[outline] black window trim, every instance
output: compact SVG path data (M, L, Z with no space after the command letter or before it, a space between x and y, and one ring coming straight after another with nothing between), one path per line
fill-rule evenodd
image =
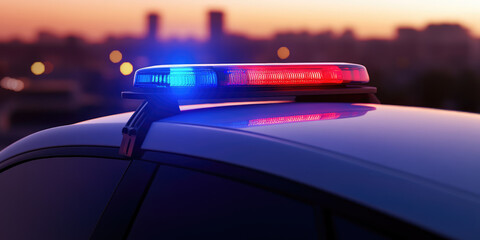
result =
M131 159L118 155L118 147L108 147L90 146L86 145L84 146L73 146L51 147L36 149L24 152L8 158L0 162L0 173L19 164L33 160L45 158L58 157L87 157L104 158L120 160L131 161Z

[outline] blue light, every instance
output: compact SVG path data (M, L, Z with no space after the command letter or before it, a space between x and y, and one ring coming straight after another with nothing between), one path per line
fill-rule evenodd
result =
M135 76L135 86L142 87L153 87L151 86L160 87L216 87L218 83L217 82L217 75L214 70L207 68L178 67L177 67L173 68L169 68L161 69L161 71L150 72L148 71L140 73Z
M195 86L196 84L196 73L195 73L193 68L170 68L170 74L167 81L170 85L171 86Z
M168 76L167 81L171 86L180 87L190 87L195 86L200 87L217 86L217 77L215 72L211 70L207 69L182 68L181 68L170 68L170 75Z

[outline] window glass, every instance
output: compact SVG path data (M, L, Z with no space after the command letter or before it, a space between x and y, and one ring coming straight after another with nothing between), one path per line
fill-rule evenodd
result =
M309 205L271 192L227 179L188 170L164 166L161 166L142 205L129 235L129 239L268 239L317 239L317 233L313 208Z
M335 231L336 238L340 240L355 239L365 239L378 240L382 240L391 239L373 230L361 225L336 215L333 215L333 223Z
M128 165L127 161L108 159L84 158L49 158L26 162L0 173L0 239L88 239L122 175Z

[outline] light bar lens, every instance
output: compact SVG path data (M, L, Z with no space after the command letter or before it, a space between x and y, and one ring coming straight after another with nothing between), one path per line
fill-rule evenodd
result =
M298 64L251 64L235 65L227 64L205 65L177 65L155 66L138 70L135 75L134 86L139 87L155 88L160 87L235 87L242 86L246 87L250 86L257 87L294 86L310 86L368 83L369 77L365 67L357 64L337 63L308 63Z

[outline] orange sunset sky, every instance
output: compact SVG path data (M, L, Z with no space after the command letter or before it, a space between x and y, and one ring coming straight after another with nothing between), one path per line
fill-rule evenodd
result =
M240 33L256 38L268 37L279 31L297 31L306 30L314 33L329 29L339 33L346 28L353 28L359 38L394 38L396 26L410 26L421 29L429 23L459 23L470 29L473 36L480 37L480 1L468 0L447 1L443 0L405 0L401 1L379 0L344 0L338 1L304 0L287 1L275 0L210 0L202 1L180 0L139 0L135 1L129 0L106 1L102 0L3 0L0 4L0 42L17 38L30 41L35 39L36 33L40 30L49 30L61 36L69 34L78 34L91 41L100 41L108 35L123 36L141 36L145 30L145 16L147 12L158 12L161 16L161 38L192 38L205 39L207 32L206 25L207 21L206 12L210 9L223 10L226 14L226 31Z

